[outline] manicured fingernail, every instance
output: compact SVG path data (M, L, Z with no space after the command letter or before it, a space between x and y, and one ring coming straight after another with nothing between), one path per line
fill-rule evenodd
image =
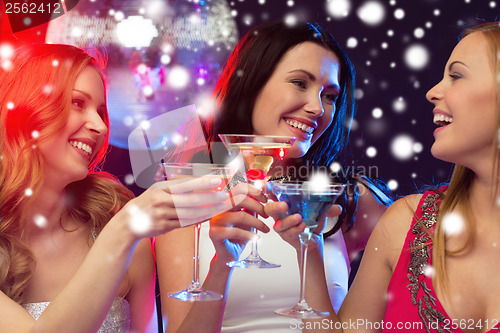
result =
M224 191L220 191L222 192L216 192L217 199L219 199L224 200L229 198L229 193Z
M221 184L222 180L221 178L215 177L211 179L210 182L211 185L216 185L214 186Z

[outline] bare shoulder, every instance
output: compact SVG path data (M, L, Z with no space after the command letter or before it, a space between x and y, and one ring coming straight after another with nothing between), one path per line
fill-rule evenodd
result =
M379 322L383 320L387 302L386 291L395 267L398 260L416 208L422 195L410 195L396 201L386 209L375 226L366 246L358 272L339 313L339 317L344 321L362 319L372 322Z
M144 281L149 281L154 274L155 270L154 263L154 256L152 246L150 239L142 239L137 245L133 253L132 259L128 269L128 273L129 277L133 283L144 283Z
M423 194L414 194L412 195L406 196L397 200L390 206L387 209L382 216L378 224L377 223L377 228L381 229L380 231L388 230L392 233L396 232L401 229L408 230L409 226L414 215L414 213Z
M393 269L395 267L405 239L410 227L415 211L422 196L422 194L413 194L396 200L384 213L375 227L370 240L371 243L378 247L382 247L386 250L388 263Z

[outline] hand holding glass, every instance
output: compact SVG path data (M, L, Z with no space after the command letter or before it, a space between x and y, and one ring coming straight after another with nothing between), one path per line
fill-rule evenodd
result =
M286 202L289 208L289 214L300 213L306 226L305 230L298 235L301 243L300 285L300 300L294 307L281 309L275 311L277 314L289 317L306 319L323 318L328 316L329 312L322 312L312 309L307 303L305 299L305 286L307 255L308 244L313 232L318 226L318 220L333 204L344 189L345 185L341 184L326 185L309 182L289 182L283 183L277 182L273 182L272 189L279 201Z
M228 183L237 171L237 167L230 165L222 165L195 163L162 163L161 165L168 180L177 180L182 181L185 186L190 187L201 177L208 177L213 179L214 186L207 188L195 189L191 195L195 195L191 198L199 203L200 208L210 204L217 199L217 195L224 194ZM174 293L169 293L168 296L174 298L184 301L208 301L219 300L224 296L213 291L203 290L199 281L199 237L201 224L196 222L194 234L195 238L193 264L193 276L191 284L184 290ZM223 203L219 208L216 206L203 213L205 221L219 213L223 213L225 205ZM187 214L178 214L181 226L192 224L192 217ZM183 203L178 205L175 198L174 203L178 212L182 209ZM201 219L197 216L195 222ZM177 187L183 184L176 184Z
M266 182L269 178L269 171L277 160L283 159L296 139L295 137L279 136L253 135L225 134L219 134L220 138L231 155L241 154L245 165L247 181L256 187L264 190ZM248 257L242 260L234 261L228 263L229 267L250 268L277 268L281 265L270 263L260 257L257 248L257 240L251 240L251 252ZM256 229L252 229L254 233L258 234Z

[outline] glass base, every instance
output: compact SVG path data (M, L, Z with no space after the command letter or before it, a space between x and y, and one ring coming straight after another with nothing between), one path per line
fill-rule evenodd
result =
M274 311L276 314L292 318L309 319L318 319L328 317L330 313L328 312L321 312L313 309L306 304L308 303L300 303L291 308L287 308L279 309Z
M204 290L200 287L197 287L192 285L184 290L174 293L167 293L168 297L177 299L183 301L188 301L192 302L199 301L215 301L223 299L223 295L216 292Z
M259 269L264 268L278 268L282 265L270 263L261 258L259 255L254 256L250 255L246 259L237 261L233 261L226 263L226 265L232 268L236 267L238 268L251 269L255 268Z

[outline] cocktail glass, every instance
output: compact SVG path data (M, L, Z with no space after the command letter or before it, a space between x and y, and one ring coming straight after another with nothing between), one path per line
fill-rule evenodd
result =
M278 314L289 317L307 319L323 318L328 316L329 312L322 312L312 309L307 303L305 299L305 284L306 274L307 252L309 241L314 230L318 226L320 217L330 208L344 189L344 184L321 184L307 181L303 182L272 182L272 190L279 201L286 202L289 208L289 214L300 213L306 226L305 230L299 234L301 246L300 283L300 299L298 303L291 308L285 308L274 311Z
M199 191L193 192L213 193L227 190L227 185L238 169L236 165L225 165L196 163L160 163L168 180L182 180L189 181L199 177L214 177L222 179L220 185ZM184 301L210 301L219 300L224 296L219 293L203 289L199 281L199 242L201 223L194 224L194 244L193 271L192 283L184 290L177 292L168 294L169 297L175 298Z
M241 154L245 165L247 182L261 189L266 189L266 182L269 178L269 171L275 162L284 158L295 141L296 137L280 136L254 135L224 134L219 134L219 136L231 155L235 156ZM251 251L247 258L240 260L227 263L229 267L250 268L276 268L281 265L271 263L261 258L258 252L257 244L257 240L251 240ZM257 230L253 227L252 231L257 235Z

